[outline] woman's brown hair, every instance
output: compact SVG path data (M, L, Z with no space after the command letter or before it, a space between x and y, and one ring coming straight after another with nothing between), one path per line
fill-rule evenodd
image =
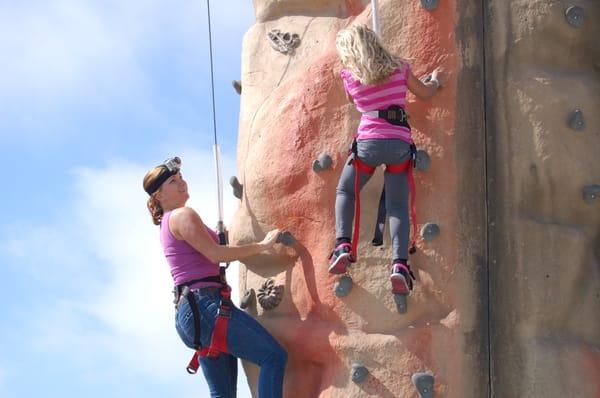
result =
M150 196L147 202L147 207L152 217L153 223L156 225L160 225L164 212L159 202L155 197L156 192L151 195ZM150 186L157 178L163 170L163 166L158 166L149 171L145 176L143 180L143 184L144 190L147 190Z

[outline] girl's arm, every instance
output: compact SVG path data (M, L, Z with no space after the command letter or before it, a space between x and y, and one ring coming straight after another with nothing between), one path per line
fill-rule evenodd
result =
M433 96L437 91L441 85L444 76L442 68L436 68L431 75L432 76L431 80L425 83L416 78L412 72L412 70L409 74L409 78L407 83L408 89L420 99L427 100Z
M169 227L174 236L178 239L184 240L214 263L233 261L239 260L259 253L272 247L276 240L279 233L277 229L270 231L260 243L256 243L238 246L226 246L220 245L215 242L207 231L205 225L198 214L192 208L184 207L173 211L169 220Z

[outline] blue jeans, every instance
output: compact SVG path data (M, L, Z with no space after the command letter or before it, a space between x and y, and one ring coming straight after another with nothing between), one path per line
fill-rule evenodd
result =
M287 353L275 339L252 317L232 305L232 315L229 322L227 334L228 354L221 354L217 359L205 358L200 358L200 364L208 384L212 398L235 398L237 382L237 358L245 359L260 366L258 389L259 398L282 398L282 389L285 366L287 361ZM209 346L220 302L220 296L218 292L201 295L195 291L194 295L201 317L201 344L204 348ZM187 300L183 300L179 307L175 317L177 332L184 343L190 348L194 349L194 323L192 311Z

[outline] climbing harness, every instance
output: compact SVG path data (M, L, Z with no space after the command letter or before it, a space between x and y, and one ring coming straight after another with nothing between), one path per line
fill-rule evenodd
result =
M175 300L174 301L176 308L179 308L183 300L187 300L189 304L192 314L194 323L194 347L196 350L186 369L188 373L193 374L197 372L199 365L199 359L205 357L212 358L216 358L222 353L228 353L227 338L228 323L231 317L232 310L231 295L231 288L227 285L225 274L226 266L221 266L219 275L211 276L200 279L191 280L174 287ZM219 291L221 299L209 347L201 347L201 316L194 296L195 293L202 294L214 293L213 292ZM190 289L190 286L200 282L211 282L220 283L222 287L207 287L196 289Z
M386 120L389 123L396 126L401 126L410 129L410 125L408 123L408 116L404 109L397 105L393 105L383 110L378 110L363 112L363 115L366 115Z
M377 168L368 165L358 158L357 144L357 140L355 135L349 155L352 155L348 163L353 165L355 169L355 205L353 234L351 242L351 258L354 263L357 259L357 249L359 237L360 225L360 206L359 173L373 174ZM410 148L411 154L410 158L404 162L396 164L386 164L386 172L393 173L407 173L410 193L410 210L412 229L412 239L409 248L409 253L413 255L416 251L416 244L417 228L415 199L416 193L413 171L416 160L416 146L412 143Z

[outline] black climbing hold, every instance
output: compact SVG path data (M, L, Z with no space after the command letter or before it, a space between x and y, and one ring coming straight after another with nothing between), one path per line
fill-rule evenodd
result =
M292 234L288 231L282 231L284 232L280 232L276 240L276 243L280 243L286 246L290 246L294 244L295 243L295 239Z
M408 296L403 294L395 294L394 296L394 300L396 304L397 312L401 314L403 314L407 312L408 306L407 300Z
M244 309L251 305L254 301L256 296L255 293L254 289L251 288L251 289L246 292L242 298L240 302L240 309Z
M418 150L416 156L416 164L415 168L420 171L425 171L428 169L430 162L430 158L427 152L423 150Z
M361 364L359 363L354 363L352 366L352 371L351 378L353 382L357 383L361 383L366 379L369 374L369 372L367 368Z
M415 246L414 245L409 248L409 253L410 255L414 255L415 254L417 250Z
M576 131L580 131L584 130L585 126L585 122L582 111L579 109L575 109L569 116L568 120L568 124L570 128Z
M352 278L348 275L342 275L336 283L334 288L334 292L337 297L344 297L348 295L352 289L353 283L353 282Z
M584 187L582 191L584 200L587 202L585 203L590 203L590 204L595 201L599 196L600 198L600 185L594 184L593 185L589 185L585 186Z
M242 198L243 190L243 186L239 181L236 176L232 176L229 181L233 189L233 193L236 198L240 199Z
M241 82L237 80L234 80L231 82L233 87L237 93L237 94L241 94L242 89Z
M423 373L419 372L412 375L411 380L420 395L421 398L433 398L434 381L434 376L428 373Z
M436 8L437 8L438 2L437 0L421 0L421 6L427 10L432 10Z
M300 44L300 38L298 34L282 33L279 29L275 29L268 32L267 37L269 38L271 46L276 50L284 54L294 54L295 50Z
M573 5L569 7L565 10L565 16L568 23L572 26L578 28L582 28L584 21L584 11L581 7Z
M323 171L329 168L332 164L332 159L329 155L325 154L321 154L318 158L313 161L312 167L315 172L318 172Z
M426 223L421 229L420 234L423 239L428 242L430 241L440 233L440 229L438 225L434 223Z

